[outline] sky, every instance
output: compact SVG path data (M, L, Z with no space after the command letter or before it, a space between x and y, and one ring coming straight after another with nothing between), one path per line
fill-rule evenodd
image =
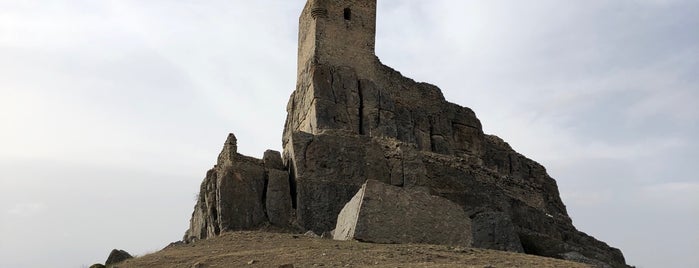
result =
M295 86L298 17L305 1L301 0L157 0L147 1L125 0L1 0L0 9L0 267L85 267L105 260L110 250L116 247L137 255L154 252L181 238L187 228L199 186L207 170L212 167L228 133L237 134L240 153L260 158L265 149L280 150L286 103ZM699 141L699 3L695 0L534 0L530 1L502 0L379 0L376 52L382 62L412 78L439 86L449 101L472 108L483 123L484 131L505 139L515 150L544 165L556 180L575 227L622 250L628 263L640 267L699 267Z

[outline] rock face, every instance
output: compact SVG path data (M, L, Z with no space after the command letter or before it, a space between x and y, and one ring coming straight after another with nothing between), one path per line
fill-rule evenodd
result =
M206 177L202 183L199 196L190 223L190 227L185 234L184 241L188 242L214 236L226 231L253 229L271 221L279 226L286 226L290 223L291 211L291 201L289 188L288 174L283 168L279 152L269 151L265 153L265 161L237 154L237 139L233 134L229 134L216 166L207 172Z
M507 214L500 212L483 212L473 216L472 221L473 245L474 247L490 249L523 253L524 251L520 240L515 230L515 227Z
M373 180L368 180L351 200L344 206L337 219L337 224L333 236L336 240L355 240L378 243L414 243L443 244L457 246L471 246L471 228L469 219L460 206L446 199L420 191L393 186Z
M382 64L375 55L376 0L308 0L300 18L297 89L291 94L287 107L287 117L282 137L283 153L267 152L261 160L237 154L235 137L231 135L219 157L217 165L208 172L204 180L185 241L207 238L229 230L242 230L267 225L324 233L336 227L339 213L369 179L413 191L418 190L445 198L460 206L473 221L473 240L475 246L530 253L549 257L593 261L614 267L627 267L621 251L579 231L574 227L559 194L556 181L549 176L544 167L516 152L500 138L483 133L480 121L472 110L447 101L437 86L417 82Z
M108 266L119 263L128 259L134 258L129 253L123 250L113 249L110 253L105 263L105 266Z

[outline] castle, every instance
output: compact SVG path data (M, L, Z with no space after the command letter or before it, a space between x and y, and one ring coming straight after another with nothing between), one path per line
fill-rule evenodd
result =
M447 101L437 86L417 82L382 64L375 54L376 14L376 0L308 0L299 20L298 77L296 89L290 96L282 141L283 152L266 151L262 160L237 154L236 137L231 134L226 142L215 167L207 173L184 240L188 242L214 236L226 231L253 229L268 225L299 231L329 232L335 228L338 214L367 180L373 180L404 189L418 189L453 202L463 209L472 225L473 246L512 251L585 262L601 267L627 267L621 251L579 231L574 227L559 194L556 181L547 174L544 167L516 152L500 138L483 133L480 121L472 110Z

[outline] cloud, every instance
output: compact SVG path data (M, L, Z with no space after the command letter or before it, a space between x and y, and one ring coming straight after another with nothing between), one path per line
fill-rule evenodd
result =
M685 212L693 213L698 224L699 222L699 206L695 206L699 203L699 181L692 181L688 182L676 182L662 183L645 186L639 191L639 198L644 201L649 203L658 204L663 207L668 209L675 208L686 208L690 210Z
M48 208L46 204L41 202L31 202L29 203L22 203L16 204L6 211L8 217L29 217L40 213L44 211Z
M563 192L562 195L565 196L565 200L566 204L571 205L578 207L597 207L604 204L610 203L614 199L612 198L613 194L612 191L608 189L600 189L596 191L592 191L588 189L582 191Z
M203 4L184 1L9 1L0 2L0 169L0 197L5 215L32 215L49 221L89 211L103 213L91 230L69 230L80 224L59 223L76 243L68 245L83 255L55 254L50 257L69 266L88 255L102 259L105 252L97 252L94 243L128 243L129 233L145 237L143 224L152 224L150 241L140 240L127 244L137 248L180 237L202 176L213 164L228 131L237 133L241 153L258 157L266 148L279 149L287 99L295 87L297 18L304 1L207 1ZM694 266L696 259L647 246L661 240L663 248L672 248L673 239L690 248L679 236L699 236L690 225L696 222L697 195L695 162L699 157L696 139L699 134L699 77L699 36L692 31L699 28L699 2L683 0L558 1L538 0L534 2L494 1L407 0L403 1L379 1L377 52L382 61L410 77L439 85L449 101L473 108L483 123L485 131L502 137L517 150L545 165L557 180L564 200L579 228L621 248L631 264L657 265ZM108 234L112 215L129 215L134 204L142 209L136 218L149 222L119 222L120 237L94 238L94 233ZM2 263L34 249L28 244L0 257L0 266L16 267L19 262ZM7 241L24 242L32 233L19 233ZM13 216L12 229L26 224ZM31 201L50 196L51 203ZM51 237L51 243L61 244L65 239ZM673 230L665 238L656 230ZM152 191L166 184L169 191ZM149 217L167 208L157 219Z

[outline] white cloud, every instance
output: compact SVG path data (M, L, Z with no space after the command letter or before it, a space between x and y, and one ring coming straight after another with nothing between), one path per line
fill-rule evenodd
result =
M161 237L179 238L181 226L160 231L157 227L186 218L202 175L212 165L228 131L237 133L242 153L258 156L267 148L279 149L287 99L295 85L296 21L304 1L208 1L201 3L182 1L87 1L67 0L59 1L0 1L0 119L0 200L9 205L0 211L16 215L33 211L36 217L55 210L58 218L92 209L108 207L119 213L127 213L135 197L152 205L138 214L152 222L136 224L119 222L124 234L142 232L142 224L152 224ZM404 1L379 1L378 55L384 62L412 78L440 85L449 100L475 109L487 132L501 136L520 152L544 164L558 181L564 198L583 231L598 234L613 246L620 245L632 264L662 263L663 258L691 268L690 258L665 258L671 253L644 254L652 239L642 235L632 243L615 233L648 233L650 229L668 229L665 222L646 221L645 214L661 215L669 222L686 219L685 215L669 213L667 206L696 210L696 138L699 134L697 64L699 37L691 31L699 27L696 2L679 0L609 1L485 1L410 0ZM84 247L91 241L64 221L65 232L73 235L75 252L89 252L96 259L107 253ZM11 197L54 196L50 209L32 201L17 205ZM151 199L180 204L158 219L147 219L161 204ZM89 194L98 206L80 203L70 197L78 193ZM166 183L173 187L169 193L148 191ZM80 256L59 257L68 266L74 266ZM112 186L123 190L118 194L92 191ZM15 267L8 257L3 254L0 266ZM614 225L597 216L616 219ZM7 174L25 179L10 181Z
M19 203L14 205L6 211L8 217L31 217L44 211L49 207L45 203L41 202L31 202L27 203Z
M639 191L639 196L643 201L665 207L669 209L676 208L687 208L691 211L686 211L686 212L695 214L695 220L699 221L699 177L697 181L683 182L668 182L645 186ZM668 178L672 180L674 178Z
M610 203L613 199L613 192L609 189L600 189L596 191L591 189L585 189L581 191L574 191L564 192L560 195L564 196L564 200L568 206L581 207L598 207L602 205Z

